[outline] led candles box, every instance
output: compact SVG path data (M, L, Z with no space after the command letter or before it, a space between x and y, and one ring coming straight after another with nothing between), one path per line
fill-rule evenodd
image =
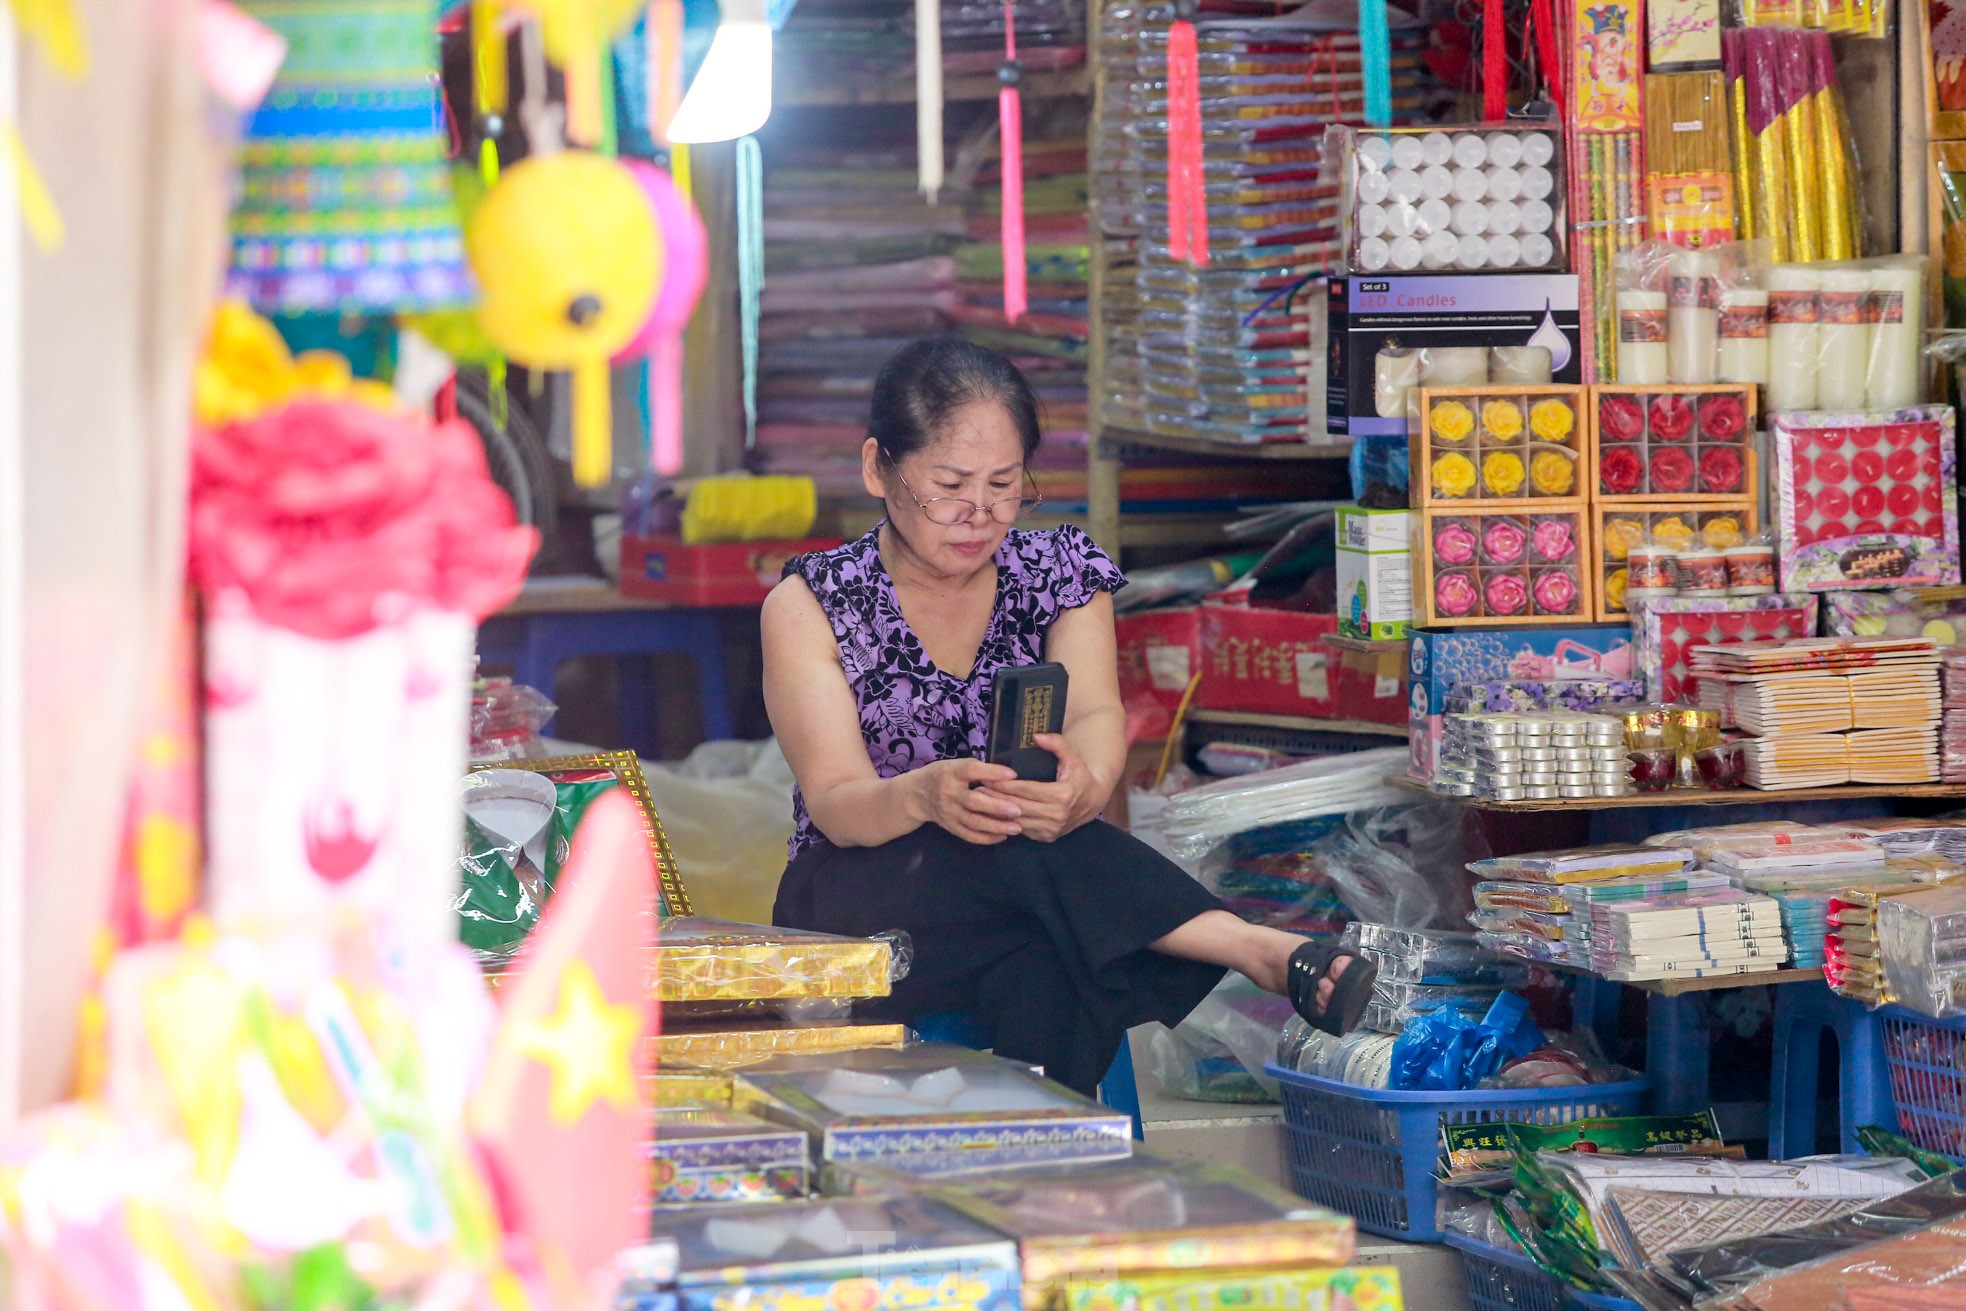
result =
M1412 614L1412 583L1409 510L1372 510L1357 506L1340 506L1337 511L1337 583L1339 602L1338 629L1341 636L1372 639L1396 639L1404 636Z
M1492 274L1333 277L1328 284L1329 311L1328 428L1353 435L1407 435L1412 390L1419 387L1543 387L1553 382L1576 384L1582 379L1577 278L1570 274Z

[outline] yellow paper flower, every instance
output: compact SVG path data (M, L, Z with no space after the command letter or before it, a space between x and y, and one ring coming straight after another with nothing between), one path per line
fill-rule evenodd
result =
M1474 415L1464 402L1449 400L1431 408L1431 427L1433 435L1439 441L1457 444L1467 439L1474 429Z
M1606 578L1605 595L1607 608L1614 610L1626 610L1626 593L1628 582L1628 569L1619 567Z
M1744 536L1739 521L1735 517L1723 515L1709 519L1701 530L1701 535L1706 546L1713 549L1727 549L1740 544Z
M1468 495L1473 489L1476 476L1475 468L1469 457L1456 453L1449 453L1436 459L1432 465L1432 482L1435 493L1444 497L1460 497Z
M1604 529L1606 555L1615 560L1625 560L1631 549L1641 544L1646 537L1646 529L1642 521L1626 518L1607 520Z
M1575 461L1567 455L1552 451L1543 451L1533 457L1530 464L1530 480L1537 493L1548 496L1562 496L1571 493L1575 482Z
M1541 440L1560 443L1568 442L1575 430L1575 413L1567 402L1559 399L1549 398L1537 402L1532 406L1530 416L1530 427L1533 434Z
M1515 454L1508 452L1492 452L1484 458L1482 466L1482 480L1490 494L1499 497L1508 497L1516 495L1522 487L1525 472L1522 460Z
M353 400L383 410L395 410L396 401L388 385L373 380L354 378L346 359L333 351L308 351L295 358L275 327L239 301L222 301L215 311L194 379L194 413L198 423L212 427L248 420L300 396Z
M1482 408L1483 425L1489 434L1503 440L1513 440L1523 432L1523 417L1521 408L1514 401L1503 399L1487 401Z
M1677 550L1689 545L1694 532L1679 516L1673 515L1660 520L1653 525L1652 536Z

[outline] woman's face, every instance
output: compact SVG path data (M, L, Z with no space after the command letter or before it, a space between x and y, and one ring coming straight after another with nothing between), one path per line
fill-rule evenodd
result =
M956 411L928 444L893 464L870 438L863 447L863 479L870 494L886 499L888 517L912 551L936 571L955 576L973 572L990 561L1011 526L1012 505L1001 506L995 515L980 508L956 524L936 523L917 504L955 497L985 506L1026 495L1023 447L1016 427L1002 405L979 401ZM943 518L952 510L946 503L931 506Z

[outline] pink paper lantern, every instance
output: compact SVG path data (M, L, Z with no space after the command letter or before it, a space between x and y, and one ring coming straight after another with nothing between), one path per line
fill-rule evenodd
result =
M670 477L680 471L683 461L682 420L682 334L703 292L708 272L708 237L699 214L664 170L642 161L621 160L643 188L658 225L667 260L663 281L646 322L616 357L617 362L647 358L650 363L650 433L653 462L657 472Z

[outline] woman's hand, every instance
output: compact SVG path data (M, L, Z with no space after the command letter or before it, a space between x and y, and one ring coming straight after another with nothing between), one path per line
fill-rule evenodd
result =
M1013 769L972 759L952 759L933 762L906 775L915 785L913 796L921 822L934 823L963 840L980 845L994 845L1022 832L1022 804L990 790L1017 781Z
M979 791L1014 804L1022 811L1018 822L1025 836L1041 842L1052 842L1095 818L1104 807L1107 792L1066 737L1058 734L1035 734L1033 742L1058 757L1057 780L1049 783L1019 780L989 783Z

